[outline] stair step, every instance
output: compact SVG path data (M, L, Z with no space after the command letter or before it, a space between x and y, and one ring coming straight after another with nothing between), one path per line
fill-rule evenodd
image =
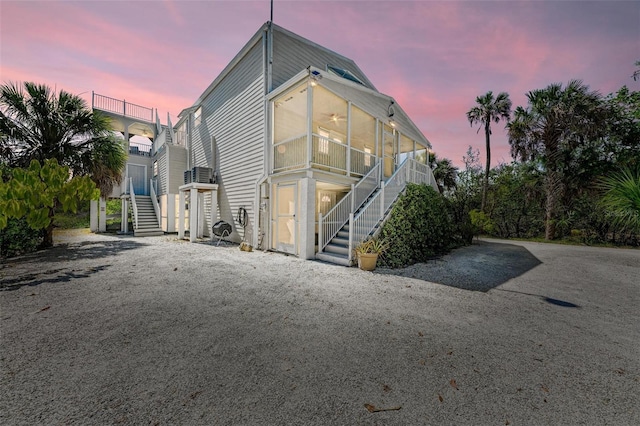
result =
M164 235L164 231L162 229L155 227L157 228L145 229L139 229L134 231L134 236L137 237L157 236L161 236Z
M349 261L347 257L324 252L325 253L317 253L315 257L319 260L339 265L346 266L351 266Z
M348 248L349 244L349 242L348 233L346 238L337 236L333 238L330 242L330 244L336 245Z
M332 243L329 243L324 249L324 251L331 253L340 254L338 255L348 256L349 251L348 247L340 246L341 245L336 245Z

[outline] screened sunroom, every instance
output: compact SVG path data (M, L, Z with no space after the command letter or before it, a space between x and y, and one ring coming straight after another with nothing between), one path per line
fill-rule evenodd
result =
M408 157L426 161L426 154L429 144L419 132L409 126L409 122L392 99L356 83L330 74L312 70L309 75L272 98L272 174L301 169L311 169L359 179L368 173L378 162L382 162L383 176L389 177L400 163Z

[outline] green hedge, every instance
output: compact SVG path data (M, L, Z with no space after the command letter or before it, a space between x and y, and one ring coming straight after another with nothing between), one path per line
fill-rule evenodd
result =
M34 252L40 247L44 238L44 229L35 230L30 227L24 218L20 219L11 218L7 220L7 225L4 229L0 230L0 257L4 258L17 256L22 254Z
M414 263L426 261L434 256L448 252L456 243L456 230L451 215L449 203L444 197L429 186L412 184L408 184L406 189L394 207L388 220L383 226L380 237L390 245L380 262L382 266L397 268L407 266Z

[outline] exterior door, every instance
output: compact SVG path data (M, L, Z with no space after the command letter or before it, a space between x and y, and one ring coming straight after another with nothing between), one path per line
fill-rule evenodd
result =
M127 176L132 178L133 187L136 195L150 195L147 189L146 166L143 165L129 164L127 166ZM128 182L126 182L127 188L127 192L129 189Z
M391 176L395 170L397 153L397 146L396 139L392 128L388 128L385 124L383 132L383 164L384 176L387 178Z
M274 217L272 230L273 234L272 243L272 248L279 251L296 255L297 249L297 230L298 224L296 216L297 208L297 184L276 184L276 192L274 211Z

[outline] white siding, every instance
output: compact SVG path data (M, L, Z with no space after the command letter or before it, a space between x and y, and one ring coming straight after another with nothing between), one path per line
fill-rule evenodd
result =
M156 159L158 168L157 183L157 195L163 195L168 193L167 189L168 183L168 170L167 145L165 145L163 149L157 154Z
M367 85L370 89L376 89L373 85L355 63L354 61L339 54L285 30L277 26L274 26L273 35L273 60L272 89L276 88L307 67L312 66L326 71L328 64L351 71L356 76Z
M242 237L242 229L235 220L239 207L246 207L252 223L254 219L253 211L257 181L263 173L264 161L264 77L262 43L258 41L247 53L225 76L202 101L202 124L192 129L192 137L194 166L212 167L217 172L219 188L218 197L220 217L234 226L241 233L233 235L237 239Z
M172 194L178 194L179 190L178 187L184 184L184 171L187 170L187 151L185 147L174 145L167 145L169 177L167 184L167 193Z

